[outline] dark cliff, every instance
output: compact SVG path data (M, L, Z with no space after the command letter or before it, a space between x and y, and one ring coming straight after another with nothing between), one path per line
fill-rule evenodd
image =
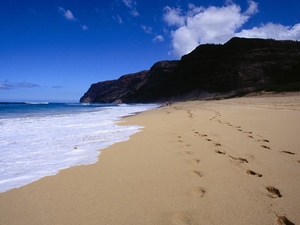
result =
M184 56L178 61L163 61L155 63L149 70L122 76L117 80L100 82L92 85L80 100L82 102L124 102L128 103L139 102L153 102L188 96L195 99L202 91L218 93L226 93L234 91L251 91L261 89L267 89L271 87L280 87L286 85L297 84L299 88L300 76L300 42L290 41L277 41L269 39L256 39L234 38L223 45L218 45L208 44L199 46L192 52Z
M120 77L119 79L95 83L91 85L89 89L80 100L80 102L87 102L85 103L94 102L108 103L115 102L127 102L129 96L134 96L136 91L147 82L147 76L149 71L145 70L140 72L126 75Z

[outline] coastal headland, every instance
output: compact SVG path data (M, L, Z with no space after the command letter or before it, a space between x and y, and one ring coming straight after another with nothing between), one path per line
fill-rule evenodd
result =
M133 135L129 141L117 143L102 151L98 162L91 165L74 167L19 188L10 190L0 194L0 225L29 225L78 224L129 225L206 224L243 224L247 225L272 224L300 224L299 204L300 170L300 96L298 92L287 94L268 94L214 101L199 101L173 102L171 106L166 106L121 119L120 124L136 124L144 127L140 132Z
M80 102L91 103L147 103L171 101L201 100L209 98L231 97L240 96L253 92L264 91L284 92L289 91L300 91L300 42L296 41L281 41L269 39L260 39L238 38L236 37L231 39L223 45L209 44L200 45L187 55L182 56L180 60L166 61L155 62L149 70L145 70L135 73L124 75L115 80L103 81L92 84L85 94L81 97Z

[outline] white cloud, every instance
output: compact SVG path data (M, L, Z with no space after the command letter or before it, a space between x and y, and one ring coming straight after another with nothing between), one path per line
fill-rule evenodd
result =
M164 8L165 13L163 17L164 21L170 26L183 26L185 23L185 17L181 15L181 9L177 8L174 9L168 6Z
M123 2L128 8L132 8L133 3L132 0L122 0Z
M196 39L198 39L193 31L191 30L186 26L183 26L179 28L176 31L172 32L172 39L173 54L180 56L187 53L191 51L197 46L201 43Z
M242 26L246 22L248 18L242 14L241 15L241 10L239 6L233 4L228 6L219 8L213 6L201 11L193 16L190 16L187 18L186 27L193 33L193 37L197 39L198 42L203 42L207 43L211 42L213 43L218 42L222 42L226 41L229 37L233 35L235 30Z
M154 37L153 42L163 42L164 41L164 37L162 35L158 35Z
M74 16L72 12L70 10L66 10L62 7L59 7L59 11L67 20L72 21L77 21L77 20Z
M258 11L259 13L258 8L258 4L255 2L251 0L248 0L249 7L244 14L247 15L251 16L252 15L257 13Z
M81 25L82 30L84 31L88 30L88 27L85 25Z
M64 15L65 15L66 19L71 20L76 20L71 11L69 10L67 10Z
M139 16L139 14L137 10L133 9L132 9L130 13L131 13L131 15L135 17Z
M150 34L151 34L153 29L151 28L153 27L148 27L144 25L141 25L141 27L145 33Z
M139 16L139 14L136 8L136 1L132 0L122 0L122 1L125 5L126 7L130 9L130 14L135 17Z
M7 80L3 81L5 82L0 82L0 90L7 90L19 88L33 88L40 87L40 85L24 81L22 82L10 82Z
M240 37L255 38L272 38L278 40L300 40L300 23L293 26L284 26L280 24L276 24L269 22L271 23L263 24L259 27L255 27L251 29L245 30L244 28L242 31L237 33L236 36Z
M119 24L122 24L123 22L122 17L119 15L115 15L117 16L113 16L113 19L117 21L118 21Z
M64 16L64 18L68 20L69 21L74 21L78 23L79 23L80 26L83 31L87 31L88 30L88 26L85 25L80 23L80 21L76 18L75 18L73 14L70 10L66 10L62 7L59 7L58 10L59 13Z
M230 0L227 0L224 6L220 7L211 6L207 8L203 7L197 7L190 3L188 12L184 12L179 8L171 8L168 6L164 8L163 20L171 27L172 49L172 53L176 55L181 56L188 53L200 44L211 43L224 43L234 36L253 38L267 38L300 40L300 23L293 26L284 26L280 24L269 23L260 25L261 26L250 29L242 29L243 25L255 14L258 12L258 4L252 0L248 0L248 7L243 13L239 5L235 4Z
M51 87L55 89L65 88L65 86L61 85L55 85Z
M189 4L189 10L183 15L180 9L173 9L169 7L165 7L164 21L170 26L177 26L177 28L171 32L173 52L173 54L180 56L193 50L197 45L205 43L225 43L229 38L234 36L235 32L248 20L251 15L257 12L257 5L254 1L249 1L249 7L245 13L241 12L240 6L227 1L225 6L219 7L211 6L207 8L201 7L196 7L195 5Z

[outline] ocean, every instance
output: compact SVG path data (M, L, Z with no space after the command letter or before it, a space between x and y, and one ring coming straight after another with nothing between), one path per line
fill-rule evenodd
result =
M37 180L43 177L57 174L60 170L75 166L92 164L97 162L101 150L115 143L128 140L131 135L141 130L142 126L121 126L116 123L123 117L128 116L147 110L158 107L156 104L135 104L131 105L123 104L75 104L59 103L37 102L25 102L21 103L0 103L0 192L4 192L11 189L20 187Z

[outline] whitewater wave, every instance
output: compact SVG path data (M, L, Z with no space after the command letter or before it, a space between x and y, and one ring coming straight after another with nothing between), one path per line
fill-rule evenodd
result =
M36 105L47 105L50 103L48 102L25 102L25 104Z

